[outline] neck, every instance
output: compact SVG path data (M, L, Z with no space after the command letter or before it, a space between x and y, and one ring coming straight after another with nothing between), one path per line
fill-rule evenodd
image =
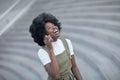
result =
M53 42L56 42L58 38L55 38L54 37Z
M56 42L57 40L58 39L54 39L53 42Z

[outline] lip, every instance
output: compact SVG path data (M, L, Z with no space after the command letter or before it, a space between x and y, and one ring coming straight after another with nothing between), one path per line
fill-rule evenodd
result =
M59 31L55 31L54 34L59 34Z
M56 29L54 32L54 35L58 35L59 33L58 29L57 31Z
M56 33L60 33L59 32L58 30L54 30L55 35Z

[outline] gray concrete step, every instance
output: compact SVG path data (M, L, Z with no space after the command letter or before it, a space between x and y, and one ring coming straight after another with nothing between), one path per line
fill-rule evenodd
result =
M120 75L120 49L119 51L120 43L120 37L119 39L120 33L120 23L119 25L120 17L119 19L120 13L120 5L119 7L120 1L118 0L90 0L92 1L86 0L54 0L36 0L36 1L32 6L28 8L30 10L28 10L16 20L14 24L10 25L12 26L0 36L0 79L3 80L47 80L47 74L45 70L38 57L37 52L40 47L36 44L33 41L28 30L31 23L34 17L36 17L39 13L44 12L49 12L53 14L59 18L62 23L63 30L61 32L61 36L64 37L68 38L72 41L74 48L76 60L78 66L80 70L84 80L119 80L120 78L119 73ZM26 1L24 4L22 4L14 9L15 12L25 5Z

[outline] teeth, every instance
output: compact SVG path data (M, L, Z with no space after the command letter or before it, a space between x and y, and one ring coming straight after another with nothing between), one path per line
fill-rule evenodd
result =
M55 30L54 33L55 33L59 31Z
M57 32L58 31L54 32L57 33Z
M59 32L57 31L53 32L55 33Z

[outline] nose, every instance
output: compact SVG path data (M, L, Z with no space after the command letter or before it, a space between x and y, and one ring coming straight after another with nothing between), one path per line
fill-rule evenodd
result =
M53 26L53 31L57 29L57 26Z
M54 29L58 27L57 26L53 26Z

